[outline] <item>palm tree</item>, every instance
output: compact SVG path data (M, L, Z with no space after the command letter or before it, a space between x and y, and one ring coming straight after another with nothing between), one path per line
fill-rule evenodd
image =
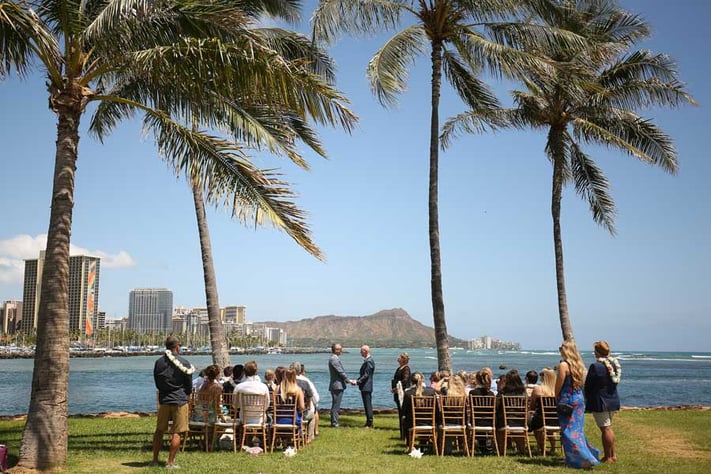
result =
M477 77L485 65L496 75L509 74L518 67L529 64L532 59L498 42L492 41L485 33L491 33L493 39L496 26L505 31L516 28L516 24L495 25L494 20L507 18L515 12L518 1L501 0L321 0L313 18L314 38L329 41L341 32L369 33L398 28L402 20L411 22L405 28L397 32L377 51L368 64L367 73L374 93L383 106L392 105L406 88L409 67L419 54L429 53L431 61L431 113L429 127L429 193L428 202L431 273L431 293L438 361L440 368L451 369L443 296L439 230L438 187L439 161L439 109L442 73L457 93L471 109L479 111L482 117L490 116L499 103L487 85ZM480 122L484 127L486 120Z
M308 106L314 100L306 99L295 110L294 103L287 98L263 95L259 90L249 88L239 91L239 97L231 101L235 106L227 120L232 126L226 127L233 138L251 148L267 147L271 152L278 155L285 154L300 167L309 169L295 145L297 139L325 158L326 153L317 139L317 135L307 122L309 118L333 124L333 118L323 119L319 113L313 113ZM263 17L277 18L283 21L293 23L299 19L299 9L296 3L253 0L241 4L245 14L245 24L250 26L250 34L258 33L272 39L271 46L278 49L281 57L293 62L302 62L309 72L330 83L335 79L333 69L314 45L304 41L303 37L284 30L273 28L266 29L255 27ZM208 226L205 213L203 196L199 187L194 182L191 186L193 195L200 240L213 362L221 366L230 365L227 343L219 313L219 301ZM318 259L323 259L321 252L310 240L301 238L294 234L296 240L301 246ZM351 124L350 119L340 123L349 131Z
M668 56L647 51L629 51L634 44L649 35L649 27L640 16L621 10L614 0L535 0L530 3L532 20L556 29L567 30L587 40L584 48L563 47L555 44L521 43L523 47L543 56L545 61L556 66L546 70L531 68L522 80L528 90L512 92L516 107L503 114L513 126L547 129L546 154L553 165L551 203L559 316L563 338L568 341L574 338L567 305L560 217L563 187L572 181L578 194L587 200L595 221L614 235L615 204L609 192L609 183L601 170L583 149L583 144L598 144L617 149L646 163L657 165L669 173L676 173L677 157L671 138L649 120L638 115L635 109L652 106L678 106L685 102L696 104L678 80L674 63ZM468 113L454 118L444 126L446 140L466 122Z
M153 132L160 152L177 173L184 175L203 190L211 204L221 203L231 207L236 218L244 222L271 222L299 241L314 247L302 213L291 200L294 196L288 186L274 172L257 170L234 142L193 130L173 117L199 116L201 122L223 123L235 107L228 101L247 88L279 97L279 103L297 112L307 108L315 119L348 127L355 118L343 104L347 102L329 83L296 62L280 57L272 36L245 30L245 13L239 6L208 0L170 0L163 2L87 0L82 2L50 0L19 2L0 0L0 79L14 71L22 78L38 65L47 77L50 109L57 115L57 142L50 218L40 300L31 398L20 451L19 466L49 471L67 462L67 405L69 365L68 274L75 171L78 155L79 123L90 101L99 103L90 121L90 132L101 139L123 120L142 112L144 127ZM293 40L281 48L292 47ZM329 65L324 56L321 64Z

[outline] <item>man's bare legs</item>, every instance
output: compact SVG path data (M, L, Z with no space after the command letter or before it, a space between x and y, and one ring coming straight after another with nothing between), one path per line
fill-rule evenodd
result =
M604 453L603 462L616 462L615 441L615 436L611 426L604 426L600 428L602 436L602 440Z
M174 464L178 449L180 448L181 437L180 433L173 433L171 437L167 465L170 466ZM157 463L163 440L163 431L156 430L154 434L153 443L153 463Z

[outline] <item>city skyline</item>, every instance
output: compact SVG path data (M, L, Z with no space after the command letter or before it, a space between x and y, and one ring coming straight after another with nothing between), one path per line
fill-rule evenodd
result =
M365 39L343 38L330 51L338 63L337 84L362 120L351 137L338 130L319 130L330 160L303 153L313 169L308 173L265 153L255 154L255 163L264 168L277 168L300 195L299 206L308 212L314 239L327 256L325 264L312 258L284 234L271 228L242 227L221 210L207 209L221 305L244 304L254 320L287 321L323 315L368 315L387 308L403 307L414 319L432 327L427 220L429 66L426 57L417 62L398 108L385 110L373 99L365 74L366 63L388 35ZM607 339L615 350L682 350L711 352L711 298L711 192L708 185L711 170L705 139L711 119L711 91L707 86L710 33L704 22L711 14L711 1L622 0L621 5L648 18L654 35L638 47L669 54L679 64L680 78L701 106L642 112L672 136L681 162L676 177L609 150L593 147L589 151L609 179L618 211L616 238L594 224L586 204L568 187L563 196L562 225L569 309L576 339L585 350L596 340ZM441 154L440 214L444 303L449 333L462 340L493 333L533 349L557 348L560 341L550 209L550 166L544 154L545 133L505 131L495 134L462 137ZM125 123L101 144L86 133L86 120L82 124L72 234L72 252L102 257L101 308L111 319L127 314L127 294L134 287L171 287L177 306L204 306L203 274L191 193L187 182L174 176L156 154L151 137L142 137L138 121ZM7 178L0 190L0 200L6 212L0 236L0 299L22 299L22 261L43 251L48 221L57 120L48 109L43 76L32 73L23 83L11 74L0 83L0 134L5 150L0 171ZM442 120L464 111L464 105L445 86L440 115ZM520 86L488 79L501 101L509 101L509 91ZM308 20L315 1L307 1L302 15Z

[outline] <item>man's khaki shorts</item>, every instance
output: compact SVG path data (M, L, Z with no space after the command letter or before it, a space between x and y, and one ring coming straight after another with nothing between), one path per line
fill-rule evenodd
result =
M187 403L180 406L172 405L159 405L159 408L157 416L157 430L163 432L169 431L169 421L172 420L173 422L171 430L172 433L180 433L187 432L189 428L188 424L189 414L188 405Z
M612 425L613 412L607 411L601 412L593 412L592 414L595 420L598 427L607 427Z

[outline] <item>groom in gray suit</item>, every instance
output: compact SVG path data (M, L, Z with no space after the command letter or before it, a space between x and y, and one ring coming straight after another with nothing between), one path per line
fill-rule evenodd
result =
M330 356L328 364L330 377L329 388L332 397L331 414L331 427L338 427L339 410L344 391L346 388L346 384L350 384L355 385L355 381L349 379L346 374L340 358L342 351L342 345L336 343L331 346L332 355Z

